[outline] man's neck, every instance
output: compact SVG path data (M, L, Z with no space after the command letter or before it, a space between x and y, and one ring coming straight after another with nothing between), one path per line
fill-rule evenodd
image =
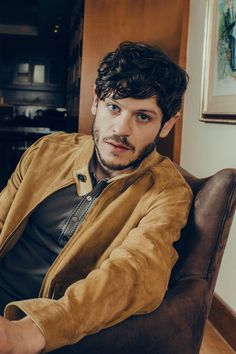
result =
M118 171L107 168L104 166L102 164L99 160L96 154L96 152L95 150L91 161L91 167L95 174L98 181L106 178L110 179L116 176L124 173L128 171L130 169L122 170L118 170Z

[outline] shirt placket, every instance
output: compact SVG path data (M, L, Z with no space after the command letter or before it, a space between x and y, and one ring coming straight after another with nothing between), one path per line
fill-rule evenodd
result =
M85 196L81 198L77 206L73 211L71 215L68 218L65 223L65 226L62 231L60 235L59 240L60 245L64 246L72 236L76 230L80 225L89 211L96 199L101 193L107 185L108 181L109 180L105 179L100 181L96 184L91 192Z

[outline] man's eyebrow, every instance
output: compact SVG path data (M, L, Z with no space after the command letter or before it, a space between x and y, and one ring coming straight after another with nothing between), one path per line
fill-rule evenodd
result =
M158 111L147 109L140 109L136 110L139 112L143 112L150 113L158 115L160 113Z
M140 112L150 113L152 114L159 115L159 113L161 112L150 109L138 109L135 111ZM117 104L123 108L123 105L119 102L116 100L112 98L106 98L108 99L114 103Z
M120 105L122 108L122 104L121 104L116 100L112 98L108 97L107 98L107 99L115 103Z

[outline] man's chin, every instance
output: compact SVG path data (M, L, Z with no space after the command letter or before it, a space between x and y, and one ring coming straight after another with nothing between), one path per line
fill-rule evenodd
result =
M122 159L121 155L120 157L116 156L112 156L109 154L103 154L102 155L96 145L97 158L103 168L108 171L123 171L129 169L137 168L142 161L154 150L155 146L155 142L152 142L143 148L142 150L136 158L132 160L127 157L126 159L124 155ZM135 157L134 155L133 158Z
M104 169L105 169L113 171L122 171L132 167L133 162L126 163L119 163L109 162L102 159L101 158L100 162Z

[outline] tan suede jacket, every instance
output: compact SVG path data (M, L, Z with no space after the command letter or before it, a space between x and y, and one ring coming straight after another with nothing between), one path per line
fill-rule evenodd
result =
M172 245L179 237L181 229L186 223L192 196L190 189L169 159L153 152L133 171L113 178L92 207L81 225L63 249L47 272L38 298L10 303L4 311L7 319L19 319L27 313L44 333L46 340L45 353L59 347L77 342L85 336L96 332L106 327L114 325L132 315L150 312L160 305L167 288L171 270L177 259L176 252ZM92 188L88 170L88 165L94 150L92 137L79 134L58 133L44 137L27 150L18 165L7 186L0 195L0 257L11 249L20 237L29 216L38 204L55 191L73 183L77 183L77 192L81 196L90 192ZM78 174L86 175L83 182L78 179Z

